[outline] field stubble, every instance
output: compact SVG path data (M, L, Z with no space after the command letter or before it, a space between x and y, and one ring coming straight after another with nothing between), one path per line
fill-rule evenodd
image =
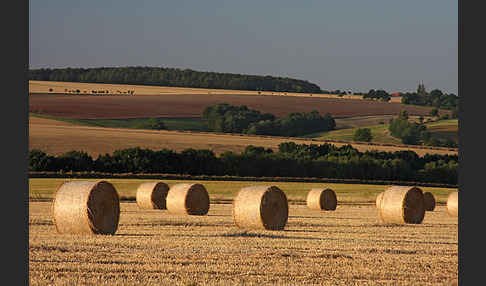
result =
M119 228L115 236L88 236L84 237L57 234L50 218L50 203L44 202L30 203L29 232L29 276L31 285L62 284L77 284L90 285L107 283L113 285L222 285L240 284L253 285L259 284L322 285L439 285L457 279L457 220L448 216L444 206L439 206L435 212L428 212L422 225L384 225L379 222L376 209L372 206L339 206L335 212L321 212L308 210L304 205L290 205L288 222L284 231L245 231L234 226L231 211L231 204L212 204L208 215L200 217L170 215L164 210L139 210L135 203L122 202Z
M300 144L323 144L327 141L317 141L312 139L263 136L249 136L241 134L223 134L200 132L185 132L160 130L150 130L78 126L65 122L33 116L29 116L29 149L39 149L51 155L59 155L73 150L84 151L95 158L99 155L110 154L119 149L138 147L158 150L165 148L180 152L188 148L203 149L209 149L218 155L224 152L229 151L240 153L249 145L253 145L278 150L278 144L291 141ZM439 149L429 149L413 148L409 146L384 146L353 143L353 147L362 152L369 150L391 151L412 150L420 156L427 154L457 154L457 150ZM349 143L333 143L338 147Z
M245 230L234 226L230 203L212 203L207 216L193 216L171 215L165 210L140 210L135 202L122 201L119 227L114 236L80 236L57 233L52 221L51 202L31 202L29 204L29 277L31 285L70 285L74 284L91 285L99 284L124 285L253 285L259 284L302 285L445 285L458 279L458 232L457 218L448 216L445 205L438 205L435 211L426 213L423 223L418 225L392 225L380 223L375 204L338 204L336 211L324 212L309 209L303 204L290 203L288 223L283 231Z

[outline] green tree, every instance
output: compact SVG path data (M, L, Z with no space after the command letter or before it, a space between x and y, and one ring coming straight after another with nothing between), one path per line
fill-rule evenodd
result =
M398 118L402 120L408 120L409 118L408 112L405 110L401 110L399 114Z
M162 119L161 118L157 118L151 117L153 118L149 118L147 122L147 128L152 129L159 130L166 129L166 127Z
M358 128L355 132L353 138L354 141L370 142L371 141L373 137L370 128Z
M368 93L363 96L363 98L367 99L365 98L375 99L388 102L390 100L391 96L386 91L381 89L379 90L377 90L371 89Z
M40 150L36 149L33 149L29 151L29 171L52 171L55 169L55 165L56 159L54 156L50 156L48 155L44 152Z
M439 116L439 109L436 107L432 109L429 114L432 116Z
M430 137L430 133L426 129L426 125L408 121L408 113L405 111L401 111L398 118L390 120L389 129L391 135L397 138L400 138L403 144L412 145L417 145L421 143L419 142L424 142L428 141Z

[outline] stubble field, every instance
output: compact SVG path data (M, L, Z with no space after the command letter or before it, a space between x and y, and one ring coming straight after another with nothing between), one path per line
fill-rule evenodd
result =
M166 210L141 210L134 201L122 200L119 227L114 236L81 236L57 233L52 220L52 201L30 201L29 206L29 280L32 285L250 285L455 285L458 273L458 230L457 217L448 216L443 200L452 189L433 189L440 198L434 212L427 212L421 225L394 225L381 223L374 203L368 200L387 186L372 186L366 191L359 191L361 187L341 184L334 186L338 199L338 208L334 211L309 210L302 200L311 185L295 183L289 184L272 183L290 195L289 218L284 231L248 230L236 227L233 221L231 203L212 199L209 212L206 216L189 216L169 214ZM133 194L134 188L140 181L116 180L112 183L126 195ZM42 186L55 186L60 182L43 179L31 179L31 192ZM230 182L226 184L218 183L225 191L223 197L232 197L241 185ZM209 184L207 188L211 198L216 185ZM362 197L362 193L368 193L370 197Z
M78 94L77 90L79 90L79 94L95 94L92 92L102 90L108 94L123 95L129 94L132 90L134 95L156 95L179 94L227 94L250 95L267 95L290 96L313 97L338 98L343 98L362 99L362 95L347 95L339 96L335 94L315 94L291 92L260 91L242 90L231 90L219 89L197 88L176 87L160 86L139 85L119 84L91 83L72 82L45 81L29 80L29 92L34 93L60 94L64 93L71 94Z
M49 154L59 155L72 150L84 151L95 158L99 155L107 153L112 154L115 150L136 147L158 150L165 148L180 152L187 148L202 149L210 149L217 155L227 151L240 153L249 145L259 146L278 150L279 143L292 141L298 144L323 144L327 141L321 140L288 138L282 137L235 135L198 132L181 132L177 131L129 129L79 126L61 121L29 116L29 149L39 149ZM444 148L432 149L425 149L417 147L403 146L384 146L352 143L353 147L362 152L369 150L393 151L406 150L412 150L420 156L427 154L457 154L457 150ZM349 143L332 143L338 147Z

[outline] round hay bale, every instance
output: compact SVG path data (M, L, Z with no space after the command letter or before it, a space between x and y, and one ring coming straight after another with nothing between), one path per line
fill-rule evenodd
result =
M420 224L423 220L425 214L424 199L422 190L418 187L404 186L391 186L383 192L383 194L379 210L379 215L383 223L392 223L403 224L407 223L414 224Z
M235 225L241 228L248 228L272 230L282 230L286 225L288 217L288 202L285 193L276 186L251 186L240 189L233 201L232 206L232 214L234 219Z
M306 200L308 208L312 209L329 211L336 210L337 202L337 198L335 193L332 189L328 188L312 188L309 192L307 196L307 200Z
M426 211L432 211L435 209L436 203L435 197L434 197L432 193L428 192L425 192L423 193L424 197L424 206Z
M166 198L169 190L169 186L163 182L147 182L139 185L137 189L136 198L137 205L142 209L167 209L166 204Z
M380 209L381 207L381 203L383 195L383 192L381 192L376 198L376 205L377 209Z
M453 192L449 194L447 201L447 210L450 216L458 216L458 192Z
M104 181L70 181L62 184L58 187L54 195L54 200L52 209L54 224L58 233L81 234L114 234L118 227L120 211L119 198L117 191L111 183Z
M208 192L202 184L197 184L182 183L174 185L169 189L166 200L166 204L168 212L175 214L201 215L205 215L209 212L210 202Z

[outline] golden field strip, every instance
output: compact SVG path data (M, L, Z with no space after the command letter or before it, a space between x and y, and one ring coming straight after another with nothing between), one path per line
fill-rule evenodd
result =
M51 81L41 81L29 80L29 93L34 93L73 94L69 91L80 89L80 94L93 94L92 90L99 91L97 90L108 91L108 94L126 94L127 91L133 91L133 95L157 95L180 94L221 94L250 95L268 95L291 96L305 96L332 98L339 98L362 99L362 95L344 95L340 97L334 94L317 94L290 92L262 91L259 93L258 91L217 89L197 88L171 87L159 86L136 85L118 84L90 83L67 82Z
M337 146L341 146L348 143L331 143L330 141L276 137L218 134L213 133L183 132L178 131L129 129L96 127L79 126L55 120L29 116L29 149L39 149L49 154L58 155L73 150L84 151L96 158L100 154L111 153L118 149L137 147L159 150L165 148L179 152L187 148L202 149L211 149L216 154L220 154L226 151L241 152L249 145L260 146L277 150L280 143L292 141L298 144L323 144L328 142ZM457 151L445 149L428 149L394 146L383 146L353 143L351 145L361 151L372 150L389 151L412 150L420 156L427 154L457 154Z
M223 182L203 182L212 198L209 213L205 216L170 215L166 210L140 210L135 202L122 200L119 227L114 236L93 235L89 236L58 234L52 220L52 201L29 201L29 285L290 285L456 285L458 273L458 218L449 216L444 205L447 194L456 189L421 188L425 191L431 190L440 202L432 212L427 212L421 225L393 225L380 222L373 199L388 186L325 184L335 190L338 200L337 210L324 212L309 209L301 202L311 187L324 184L307 183ZM289 199L289 219L283 231L247 230L234 226L230 202L220 202L218 198L232 198L241 187L255 184L272 184L282 189ZM66 179L29 179L30 196L34 198L36 193L52 194L57 186ZM150 180L106 179L114 185L121 196L133 196L139 183ZM179 181L167 181L171 186Z

